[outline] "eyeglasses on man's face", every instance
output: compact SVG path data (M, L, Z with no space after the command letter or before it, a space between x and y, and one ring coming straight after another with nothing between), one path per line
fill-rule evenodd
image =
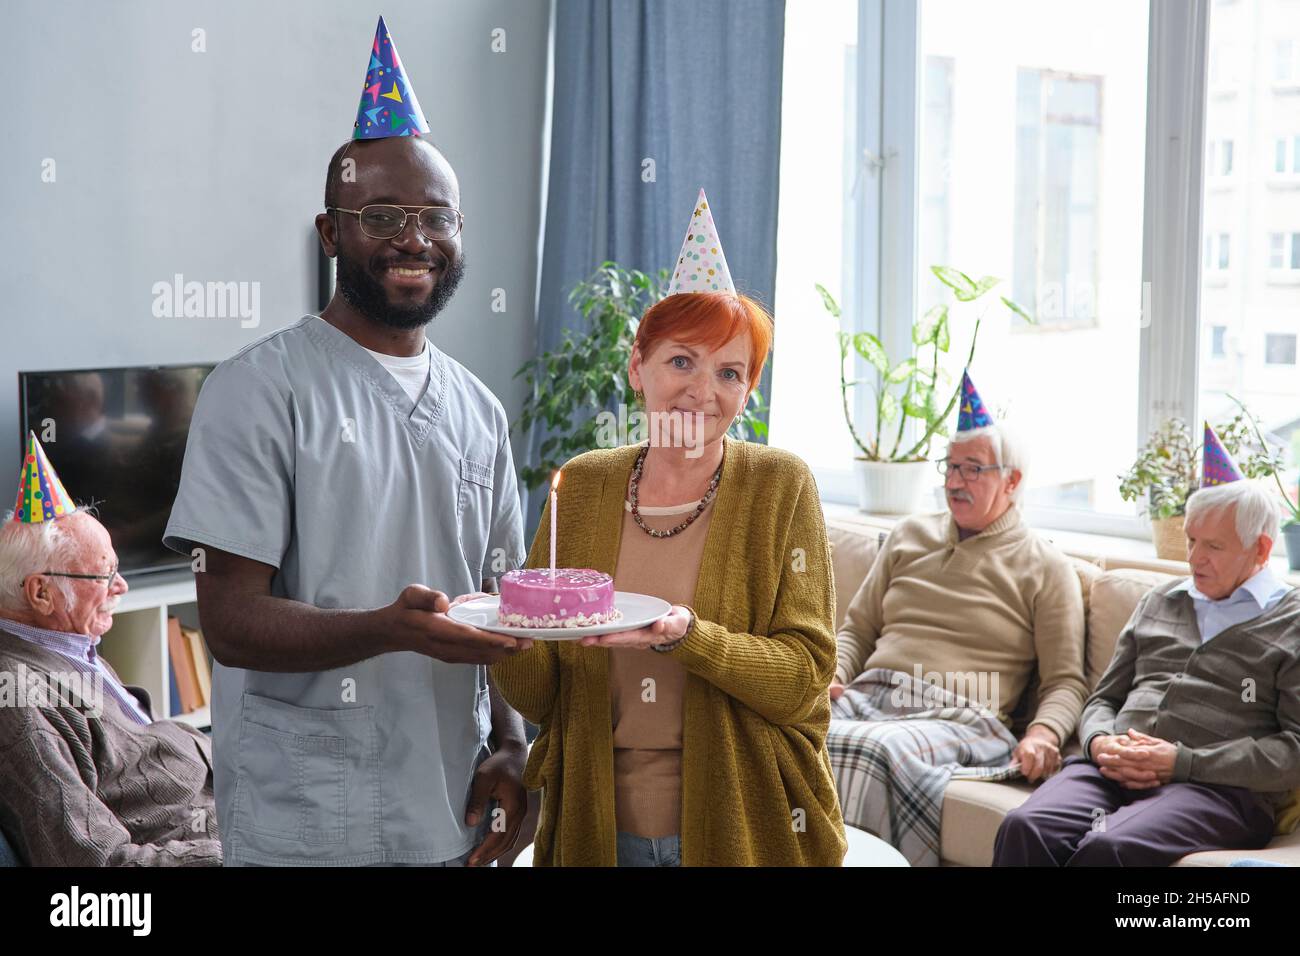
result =
M99 574L64 572L44 571L40 573L46 576L59 577L82 580L88 580L100 582L107 588L111 588L118 575L119 564L115 564L111 570L105 573Z
M417 211L409 212L400 206L384 204L369 204L358 210L329 206L326 211L335 211L357 216L362 232L371 239L390 240L401 234L409 218L415 217L421 233L427 238L434 241L443 241L455 237L463 227L464 217L459 210L449 207L438 206L414 207Z
M950 472L956 472L963 481L968 484L978 481L984 473L992 471L998 473L1009 466L994 464L984 465L972 463L952 462L947 459L936 460L937 471L946 478Z

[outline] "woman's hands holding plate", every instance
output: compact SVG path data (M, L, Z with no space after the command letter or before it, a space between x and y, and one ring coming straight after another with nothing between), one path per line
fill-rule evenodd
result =
M599 635L591 635L582 637L579 643L583 646L618 647L648 649L661 644L670 643L679 639L685 635L691 623L691 611L682 605L673 605L667 615L644 627Z

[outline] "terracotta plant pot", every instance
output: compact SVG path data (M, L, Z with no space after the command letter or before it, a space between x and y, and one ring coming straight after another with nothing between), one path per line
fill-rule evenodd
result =
M1153 541L1156 547L1157 557L1161 559L1185 562L1188 560L1183 514L1163 519L1151 518Z

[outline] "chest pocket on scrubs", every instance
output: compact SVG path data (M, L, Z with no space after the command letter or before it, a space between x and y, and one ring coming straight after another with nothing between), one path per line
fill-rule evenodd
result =
M492 518L494 470L492 465L461 457L460 462L460 476L457 511L457 523L462 553L468 566L475 574L488 563L490 556L486 553ZM480 582L476 579L474 583L477 589Z

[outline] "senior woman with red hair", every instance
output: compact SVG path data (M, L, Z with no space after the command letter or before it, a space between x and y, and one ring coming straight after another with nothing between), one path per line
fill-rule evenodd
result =
M816 486L805 463L789 452L726 437L760 377L772 339L772 319L755 301L726 289L672 294L648 310L638 328L627 374L652 423L648 443L586 452L564 465L557 510L557 565L610 572L618 590L653 594L671 603L671 613L648 627L573 641L545 641L491 668L496 687L513 706L541 728L528 760L524 784L543 791L533 865L840 865L845 851L843 824L825 744L836 655L829 548ZM549 511L533 542L528 567L549 564Z

